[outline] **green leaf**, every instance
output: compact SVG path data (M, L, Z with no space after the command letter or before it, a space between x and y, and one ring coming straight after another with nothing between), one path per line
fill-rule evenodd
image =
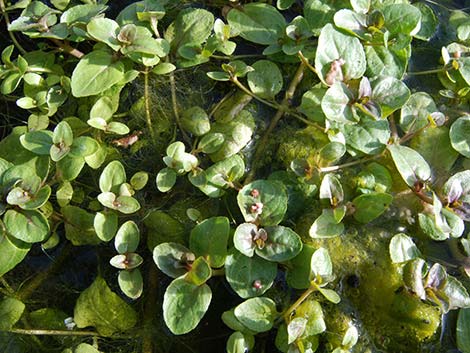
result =
M115 113L116 109L113 102L110 97L104 96L98 99L93 105L90 111L90 120L88 120L88 124L99 129L99 125L95 126L89 122L94 119L99 119L104 120L103 127L105 126L108 121L112 119L112 115Z
M442 290L442 291L449 301L449 310L452 310L460 308L470 308L470 297L466 289L461 282L452 276L447 276L447 282Z
M248 84L252 92L262 98L273 99L281 91L283 84L283 79L282 74L278 66L270 60L259 60L252 65L254 71L248 72L247 79Z
M367 61L367 65L366 76L372 78L383 76L393 77L398 79L402 79L407 67L409 58L411 54L411 46L401 49L397 49L393 47L387 47L374 45L372 46L366 46L365 49Z
M212 217L205 220L195 226L191 232L189 242L190 248L196 256L205 256L207 259L211 267L217 268L223 266L227 252L227 247L230 229L229 221L227 217Z
M237 199L239 207L246 222L253 222L258 221L260 225L267 226L276 225L282 221L287 210L287 194L284 186L280 182L264 180L257 180L245 186L238 193Z
M302 249L300 253L294 258L290 260L290 266L287 267L286 281L289 286L295 289L306 289L310 286L311 274L311 258L315 250L311 245L304 244Z
M84 158L75 158L68 156L66 158L62 158L56 165L57 169L57 173L59 180L65 181L69 181L73 180L78 177L82 169L85 164Z
M154 248L153 253L153 259L158 268L164 273L169 276L173 278L177 278L187 273L189 268L188 263L195 260L195 256L189 249L182 245L177 243L169 242L171 243L164 243L160 244Z
M86 343L81 343L75 348L74 353L99 353L99 351L91 345Z
M73 142L73 133L71 128L69 124L65 121L62 121L55 127L52 139L54 145L55 144L62 144L66 146L67 147L71 146Z
M456 333L457 345L458 349L464 353L470 353L470 307L465 309L460 309L458 316L457 323Z
M67 181L63 181L57 190L56 195L57 201L60 207L63 207L69 204L69 203L72 199L73 195L73 188L70 182Z
M436 32L439 21L434 13L433 9L424 3L417 3L413 4L420 12L421 16L421 24L420 29L418 33L414 35L414 37L422 40L429 41L433 37Z
M124 167L120 161L116 160L111 162L105 167L100 176L99 181L99 187L102 192L108 192L110 191L117 192L120 185L126 182L126 173Z
M73 96L78 97L83 97L96 95L110 88L124 79L124 65L121 61L116 61L111 53L103 50L95 50L83 57L73 71L71 79L71 87Z
M436 127L430 126L419 133L411 140L410 147L417 151L429 164L432 170L438 175L442 172L446 173L450 171L455 162L458 157L458 153L452 147L449 133L449 129L445 126Z
M420 28L421 16L421 12L415 7L411 5L407 4L390 4L392 5L385 6L382 10L385 20L385 26L391 34L402 34L411 35L415 34Z
M408 100L410 96L410 91L405 83L393 77L387 77L385 78L379 78L378 83L374 86L372 94L372 99L380 105L382 113L382 117L387 117L396 110L402 107Z
M391 240L389 247L390 256L393 263L401 263L409 261L419 257L421 255L418 249L410 237L403 233L395 234Z
M284 18L280 12L270 5L262 3L252 3L244 5L242 9L232 9L228 14L227 19L230 27L244 39L258 44L269 45L277 43L278 39L282 37L286 23Z
M89 156L95 153L100 147L98 142L93 138L86 136L81 136L74 139L70 151L71 156L76 158Z
M431 176L431 171L429 166L422 156L417 152L409 147L396 145L390 145L388 148L397 169L405 182L409 187L413 187L416 182L421 181L426 182Z
M418 92L411 95L409 99L402 108L400 118L399 126L406 132L414 132L420 130L428 124L430 115L438 110L434 101L432 97L428 94L424 92Z
M209 133L205 135L204 135L199 142L198 147L202 152L210 154L213 153L217 152L222 146L225 140L224 135L220 133Z
M379 193L374 192L357 196L352 202L355 211L353 215L355 219L359 222L364 223L368 223L380 216L384 212L388 209L393 200L393 196L389 194L385 193Z
M354 346L355 346L358 341L359 335L357 328L354 326L350 326L344 335L342 342L342 346L347 347L345 348L350 349Z
M37 131L31 131L21 136L20 139L21 145L28 150L36 154L43 155L49 155L50 149L53 144L52 138L53 134L51 131L45 130L39 130Z
M160 62L162 63L160 63L152 69L152 72L158 75L164 75L173 72L176 68L176 66L170 63Z
M128 221L121 225L121 226L117 232L115 239L115 248L118 253L123 254L131 252L135 252L139 244L140 240L140 232L138 227L136 223L132 221Z
M318 290L326 299L334 304L338 304L341 300L340 296L333 290L332 289L322 288L318 288Z
M0 254L8 254L8 256L0 256L0 276L2 276L6 273L11 270L25 258L28 253L30 249L31 245L11 237L6 234L3 230L4 225L0 220Z
M323 248L318 248L313 254L310 261L310 268L315 280L315 277L320 278L322 282L320 284L327 282L331 280L333 275L333 268L330 256L327 249Z
M110 47L115 51L119 50L121 46L117 38L120 29L118 24L114 21L109 18L93 18L87 25L87 33L95 39L106 44Z
M324 209L321 214L314 222L310 228L309 233L310 237L315 238L332 238L341 235L344 231L344 224L336 220L333 209Z
M168 168L164 168L159 171L157 175L156 182L157 187L160 192L166 192L170 191L176 182L177 175L175 171L172 169Z
M368 12L371 4L371 0L351 0L351 5L356 12L359 13L364 13L364 14Z
M82 328L90 326L94 326L101 335L106 336L110 336L117 332L125 331L134 327L137 322L137 314L131 307L116 294L112 292L102 277L97 277L91 286L84 290L80 295L76 303L74 311L74 320L78 328Z
M256 298L250 298L238 305L235 309L234 313L237 319L247 328L256 332L265 332L270 330L273 326L273 322L277 315L276 306L274 301L265 297L260 297Z
M255 249L256 254L269 261L278 262L283 262L292 259L298 254L299 254L302 248L302 242L299 236L290 228L282 226L275 226L271 227L266 227L265 230L267 234L267 239L263 247L259 247Z
M192 263L190 269L184 278L189 282L198 286L200 286L207 282L212 276L212 271L210 266L208 262L204 257L200 256Z
M227 353L243 353L248 352L251 347L250 348L250 343L242 332L237 331L231 334L227 341L226 348Z
M450 138L452 146L455 150L464 156L470 158L470 116L462 116L457 119L451 126L450 131Z
M104 206L112 209L117 210L125 214L132 214L140 209L140 205L138 201L134 198L130 196L120 196L116 197L116 195L111 192L105 192L98 195L98 201Z
M344 125L341 129L346 139L346 143L348 147L351 147L355 150L370 155L375 155L381 153L385 148L391 134L388 121L386 120L379 120L377 121L368 121L355 125Z
M100 243L100 239L96 236L93 225L94 221L94 215L79 207L69 205L62 208L61 211L64 219L65 229L65 235L68 240L71 241L74 246L87 245L95 245Z
M209 118L205 110L198 106L195 106L185 110L182 114L181 119L182 127L189 132L197 136L201 136L209 132L210 128L210 123Z
M327 90L321 102L321 106L322 110L325 115L329 120L338 122L346 124L355 123L357 119L353 116L353 112L351 106L351 102L353 101L354 97L352 93L346 85L341 82L336 82Z
M320 33L321 29L327 24L333 22L333 17L336 12L340 10L345 8L349 8L350 3L349 0L307 0L304 5L304 13L305 17L309 23L312 31L317 37Z
M132 299L136 299L140 297L143 291L143 280L142 275L139 269L135 269L131 271L120 271L118 277L118 282L120 288L126 296Z
M205 284L198 286L186 281L184 278L176 278L167 288L164 296L163 307L163 314L165 322L167 326L173 334L178 335L187 333L194 329L198 325L208 308L212 297L212 293L209 286Z
M337 27L341 28L354 35L360 38L367 32L367 16L363 13L358 13L354 11L347 9L343 9L335 13L334 18L334 23Z
M256 247L255 238L259 233L257 225L250 223L242 223L237 227L235 231L233 240L235 248L239 251L246 256L251 257L254 255L254 251Z
M0 331L7 331L11 329L21 317L25 309L25 304L19 300L15 298L11 297L6 297L0 301L0 316L3 320L0 320Z
M46 239L46 238L49 233L49 224L46 218L39 212L34 210L28 211L23 211L19 212L10 208L5 214L3 219L7 232L16 238L25 242L30 243L40 242Z
M277 265L274 263L263 259L257 256L251 257L246 256L234 249L231 249L225 261L225 272L226 278L232 289L242 298L247 298L262 295L271 287L277 274Z
M216 81L229 81L230 79L230 74L229 74L225 72L217 71L213 71L211 72L207 72L207 76L212 79Z
M144 188L148 181L149 177L148 173L143 171L139 171L134 174L131 178L130 183L133 189L138 191Z
M332 24L328 24L323 27L318 41L317 54L315 58L315 67L322 82L329 84L326 79L334 61L342 59L344 63L340 68L345 81L361 78L366 70L366 59L364 50L358 38L346 35L334 28Z
M141 265L143 263L143 259L139 254L135 253L124 253L126 254L122 254L116 255L110 259L109 263L114 267L120 269L127 270L131 270L135 269Z
M211 128L211 133L219 133L223 134L225 142L222 145L216 152L209 154L212 161L217 162L232 156L240 151L251 141L255 126L254 118L251 113L243 109L231 122L215 122Z
M209 36L213 27L214 21L214 16L209 11L202 9L188 8L179 12L175 21L167 30L165 37L171 44L171 48L177 48L187 44L203 44ZM168 34L168 33L173 31L171 39Z
M287 327L288 335L288 344L290 344L294 342L301 337L304 333L308 322L307 318L301 317L296 317L290 321Z
M106 242L111 240L115 235L117 231L118 227L118 217L116 213L112 212L97 212L94 218L94 229L97 235L101 240Z
M67 11L64 12L60 18L60 23L75 24L78 22L86 23L90 21L90 19L104 12L107 8L107 6L102 4L87 4L83 5L78 5L70 7Z

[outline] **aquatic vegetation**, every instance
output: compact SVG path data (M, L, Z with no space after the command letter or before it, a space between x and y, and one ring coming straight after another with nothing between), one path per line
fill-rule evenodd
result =
M467 223L470 219L469 15L448 2L389 0L168 1L158 0L129 1L124 4L102 0L0 1L6 33L1 48L0 89L7 125L0 146L0 351L11 352L223 352L424 352L452 349L470 353L470 240Z

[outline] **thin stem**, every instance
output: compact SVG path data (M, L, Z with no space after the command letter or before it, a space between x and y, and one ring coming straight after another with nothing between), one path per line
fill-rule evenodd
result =
M286 323L289 321L290 316L313 292L317 291L318 286L314 283L312 283L310 287L287 309L282 315L282 317Z
M237 77L232 77L231 80L234 84L244 92L262 103L275 109L279 109L280 105L279 104L270 102L260 97L253 93L240 82Z
M0 277L0 282L3 286L5 289L10 295L15 293L15 291L13 289L3 277Z
M372 160L378 159L382 157L382 154L381 154L370 157L367 157L362 159L334 166L320 168L320 172L324 173L329 172L337 171L338 170L349 167L361 164L368 162Z
M150 103L149 82L149 68L147 67L144 72L144 97L145 113L147 126L149 130L152 143L156 143L156 136L152 121L152 117L150 107Z
M28 329L12 328L8 332L19 334L36 336L37 335L65 336L94 336L101 337L100 333L93 331L88 331L56 330L34 329ZM115 338L125 338L130 336L112 336Z
M234 60L250 58L256 58L265 57L264 55L260 54L247 54L245 55L235 55L231 56L215 55L211 55L211 58L219 60Z
M412 190L415 195L423 201L427 203L432 205L433 203L433 199L431 197L424 194L420 191Z
M72 47L72 46L65 42L63 42L57 39L51 39L52 42L62 50L75 57L79 59L81 59L85 54L79 50L75 48Z
M173 71L169 74L171 91L172 105L173 111L176 123L183 136L183 138L190 146L191 144L191 140L183 128L181 122L180 115L179 115L177 98L176 89L176 84L175 80L174 71ZM168 59L167 62L169 62Z
M8 13L6 10L5 4L4 0L0 0L0 8L1 12L4 17L8 33L12 41L16 47L21 53L21 54L25 54L27 52L21 45L17 40L13 32L8 30L9 25L11 24Z
M429 122L428 124L427 124L423 127L415 131L406 133L399 141L399 144L402 144L406 142L414 137L418 134L420 133L430 126Z
M310 71L311 71L316 75L318 76L318 73L316 69L310 64L308 60L303 54L300 50L298 53L298 55L300 59Z
M433 74L447 71L448 70L444 67L445 68L434 69L421 71L413 72L407 72L406 74L411 76L424 75Z
M394 117L394 114L391 114L389 118L389 124L393 141L394 142L398 140L398 138L399 138L397 129L396 124Z
M246 179L244 184L247 184L252 181L255 176L260 163L261 158L268 143L269 138L271 133L290 106L290 102L294 95L297 88L303 77L304 72L306 67L304 63L301 62L291 82L279 107L268 128L258 144L253 158L253 166Z

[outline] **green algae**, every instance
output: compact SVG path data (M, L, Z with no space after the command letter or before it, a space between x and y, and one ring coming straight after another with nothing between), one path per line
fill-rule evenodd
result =
M317 240L309 240L314 247L323 247L328 249L333 263L336 276L336 290L340 292L343 301L337 306L325 305L329 344L334 347L338 345L343 334L352 323L362 329L360 343L354 350L359 352L374 351L381 349L391 353L419 351L427 344L434 341L440 324L441 313L439 308L423 302L418 298L406 292L403 288L402 274L400 266L392 263L388 255L388 248L390 240L393 234L382 228L365 227L357 230L352 229L342 236L331 239ZM307 234L299 221L299 234Z

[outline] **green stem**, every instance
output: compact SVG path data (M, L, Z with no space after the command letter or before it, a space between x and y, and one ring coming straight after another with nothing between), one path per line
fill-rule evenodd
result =
M232 77L231 80L234 84L244 92L262 103L275 109L280 109L280 105L279 104L270 102L260 97L253 93L240 82L237 77Z
M149 82L149 68L146 68L143 74L144 74L144 97L145 113L147 126L149 130L152 142L152 143L156 143L156 136L152 121L152 119L150 107L150 103Z
M434 69L421 71L413 72L407 72L406 74L411 76L424 75L433 74L447 71L448 70L444 67L445 68Z
M6 292L8 292L10 295L15 293L15 291L13 289L3 277L0 277L0 282L3 286L5 288Z
M73 47L67 43L65 42L63 42L57 39L50 39L52 42L62 50L75 57L79 59L81 59L85 54L79 50Z
M302 79L306 67L304 63L301 62L291 82L279 107L268 128L258 144L253 158L253 165L250 172L245 180L245 185L252 181L255 176L260 163L261 158L264 152L269 140L271 132L273 131L277 124L289 108L291 99L292 99L298 86Z
M211 58L219 60L236 60L250 58L258 58L265 57L264 55L256 54L247 54L245 55L235 55L231 56L215 55L211 55Z
M11 22L10 21L8 13L6 10L5 4L4 0L0 0L0 9L3 16L4 17L8 33L12 41L21 54L25 54L27 52L20 44L17 40L13 33L14 32L9 31L8 28Z
M303 54L300 50L298 53L298 55L300 59L310 71L311 71L316 75L318 76L318 73L316 69L310 64L308 60Z
M372 160L378 159L382 157L382 154L381 154L370 157L367 157L362 159L334 166L320 168L320 172L324 173L329 172L337 171L338 170L349 167L361 164L368 162Z
M62 336L91 336L102 337L99 333L92 331L82 331L56 330L34 329L29 329L11 328L8 332L19 334L36 336L39 335ZM128 336L123 336L112 336L115 338L131 338Z
M316 284L312 282L309 288L287 309L282 315L282 317L286 323L288 323L290 316L313 292L317 291L317 287L318 288Z
M169 74L171 91L172 105L173 111L176 123L183 136L183 138L190 146L191 144L191 140L185 131L182 126L180 117L179 112L177 99L176 88L176 84L175 80L174 71L173 71ZM167 57L167 62L169 62L168 58Z

